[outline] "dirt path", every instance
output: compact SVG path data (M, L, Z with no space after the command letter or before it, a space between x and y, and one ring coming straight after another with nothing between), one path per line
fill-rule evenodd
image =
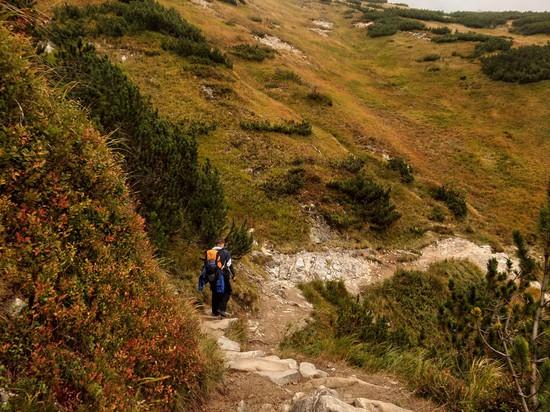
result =
M392 275L397 268L425 269L432 263L440 260L468 258L483 268L489 258L496 257L500 265L506 265L507 255L495 254L486 246L479 246L465 239L454 237L436 241L418 254L404 251L376 252L369 250L330 250L314 252L305 251L292 254L283 254L264 248L260 253L267 262L266 268L269 278L263 283L258 313L247 320L248 338L240 352L227 354L230 368L209 402L205 411L216 412L229 411L250 412L261 411L268 412L289 411L301 395L314 393L319 386L338 390L337 401L345 402L343 411L366 411L370 409L356 409L349 405L360 397L393 404L406 409L371 409L376 411L405 410L424 412L443 410L425 400L417 398L400 383L388 376L366 374L343 363L312 365L319 374L311 378L297 372L300 362L269 357L278 354L278 345L289 330L300 328L310 315L312 308L296 285L301 282L317 279L344 279L348 288L353 291L357 291L366 284L379 281ZM284 377L284 384L276 384L270 377L260 376L262 367L269 369L289 361L290 367L285 366L274 374L289 374L289 381ZM223 334L222 328L209 332L217 338ZM263 365L256 367L254 362Z

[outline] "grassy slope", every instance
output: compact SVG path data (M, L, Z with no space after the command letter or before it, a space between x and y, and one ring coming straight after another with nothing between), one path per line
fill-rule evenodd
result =
M274 34L303 51L306 59L283 52L273 60L257 63L235 60L234 74L225 70L226 80L199 79L185 69L184 61L166 53L150 57L141 54L138 49L155 47L155 39L148 35L100 44L103 49L115 59L124 54L130 56L123 66L164 115L176 120L200 117L215 120L220 124L217 131L201 140L201 154L210 157L223 172L231 208L236 217L248 216L261 237L289 246L301 244L306 239L307 225L297 199L270 201L255 185L271 173L288 168L292 159L303 158L310 164L306 167L326 181L335 175L329 164L331 159L344 157L347 152L371 153L373 148L405 156L419 172L421 182L412 190L397 184L395 177L385 172L378 161L372 160L366 168L394 188L396 203L405 216L382 242L411 243L412 237L407 230L414 226L426 226L431 202L425 190L425 183L452 183L466 191L472 208L470 221L459 225L459 231L474 227L479 238L509 239L510 221L527 230L537 209L529 205L540 203L549 168L550 120L545 114L550 93L550 82L527 85L495 83L483 76L477 63L451 56L453 51L469 52L473 44L436 45L404 33L388 38L370 39L343 17L344 6L292 0L257 0L247 6L235 7L214 1L211 9L205 9L182 0L163 0L163 4L174 7L190 22L200 27L215 44L227 50L232 45L253 41L250 31L254 29ZM245 133L238 126L238 119L250 117L252 113L269 119L306 117L314 123L314 137L301 138ZM332 96L335 107L320 110L302 98L308 87L289 84L282 88L267 89L265 85L275 66L293 69L309 84ZM201 91L201 84L221 83L234 89L234 95L209 102ZM327 39L309 30L311 19L320 17L335 23L335 29ZM417 63L416 59L433 52L443 55L439 72L427 71L433 64ZM323 185L313 185L298 201L323 203ZM516 36L518 44L541 39ZM251 16L262 16L263 24L252 21ZM249 168L262 170L258 176L252 175ZM53 3L41 1L43 7Z

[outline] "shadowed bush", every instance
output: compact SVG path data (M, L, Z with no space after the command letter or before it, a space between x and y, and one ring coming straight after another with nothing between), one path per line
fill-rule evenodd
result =
M211 234L214 226L201 218L205 212L197 208L200 204L218 219L225 214L225 205L218 200L224 195L220 184L211 185L211 178L203 179L203 172L198 167L197 146L193 136L187 135L177 126L160 117L148 100L144 99L137 88L118 67L112 65L106 57L98 57L93 47L80 44L70 44L60 50L54 63L56 75L61 82L74 85L67 94L89 108L91 116L102 132L111 132L112 145L124 154L125 169L129 174L129 180L140 201L139 211L146 219L149 231L156 244L162 249L167 248L169 237L191 221L193 229L202 237L209 239L218 236ZM216 199L215 203L200 202L193 198L203 196L205 190ZM209 186L200 186L203 182Z
M463 194L457 190L446 186L443 186L432 189L432 195L434 199L445 203L449 209L455 217L461 219L466 217L468 212L467 207L466 201Z
M248 44L240 44L232 48L232 54L240 58L245 60L261 62L267 59L273 58L277 52L273 48L256 44L252 45Z
M334 181L328 184L328 187L337 191L345 195L347 204L363 222L368 222L373 230L384 231L394 224L401 216L392 202L390 196L391 189L385 189L373 181L359 175L349 179L340 181Z
M261 132L275 132L290 135L295 134L303 136L307 136L312 134L312 126L307 120L303 120L299 123L292 120L287 122L277 123L272 123L266 120L264 121L257 121L251 120L249 121L243 121L239 124L243 130L247 130Z

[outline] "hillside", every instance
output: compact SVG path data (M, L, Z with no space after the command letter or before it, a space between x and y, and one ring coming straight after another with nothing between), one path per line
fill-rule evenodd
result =
M194 408L205 394L220 363L201 334L195 313L187 301L177 296L165 273L153 257L152 249L146 237L143 218L137 215L121 165L120 156L113 153L80 109L46 84L44 77L45 68L36 58L27 38L9 32L4 25L0 30L0 119L0 192L0 372L1 408L9 411L66 410L128 410Z
M198 138L200 155L210 158L221 171L232 217L248 218L258 237L292 249L306 242L310 224L309 215L321 216L355 243L416 246L426 230L455 231L499 247L510 239L512 216L517 227L531 232L533 217L526 204L540 203L549 168L549 118L544 115L550 91L549 81L523 85L494 82L481 73L479 61L461 56L471 53L475 45L471 42L433 43L413 32L402 32L390 37L368 38L365 29L354 24L362 15L342 3L256 0L237 7L223 2L162 1L204 32L213 45L220 48L233 62L232 70L179 57L161 48L162 36L149 32L95 38L99 53L107 53L139 86L163 115L175 122L193 122L216 130ZM344 197L326 186L333 180L344 179L355 172L347 172L345 159L351 154L366 161L361 171L392 191L391 196L402 217L386 234L366 231L352 220ZM469 206L469 218L456 221L450 212L436 213L443 224L433 221L434 211L441 208L430 194L432 186L448 184L464 192ZM313 135L304 137L244 130L240 122L263 118L273 122L308 120L313 126ZM239 57L233 46L256 43L260 40L280 50L262 62ZM387 155L403 158L414 168L415 184L402 184L398 173L387 169ZM513 36L514 46L546 42L550 37L543 35L527 36L509 33L501 27L475 29L484 34ZM290 189L280 184L296 168L302 173L298 186ZM418 62L431 53L439 56L434 62ZM51 12L51 2L41 1L38 7ZM465 32L473 30L454 23L448 26Z
M0 3L0 142L0 255L0 410L170 410L322 412L313 407L318 401L339 404L343 411L363 412L373 407L401 411L447 411L544 410L550 398L550 340L546 290L550 281L550 206L541 208L549 183L550 13L444 13L375 1L285 0L11 0ZM232 254L235 273L229 320L209 316L210 290L197 291L197 276L204 250L222 236Z

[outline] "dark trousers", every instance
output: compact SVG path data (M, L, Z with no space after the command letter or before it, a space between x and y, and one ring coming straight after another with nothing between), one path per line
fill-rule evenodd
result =
M224 298L224 294L222 293L217 293L213 288L212 293L212 315L216 317L219 313L219 311L224 311L224 309L222 309L222 303Z
M230 280L230 276L228 273L224 273L224 277L225 289L223 294L222 295L219 310L225 312L227 311L227 305L232 293L232 289Z

